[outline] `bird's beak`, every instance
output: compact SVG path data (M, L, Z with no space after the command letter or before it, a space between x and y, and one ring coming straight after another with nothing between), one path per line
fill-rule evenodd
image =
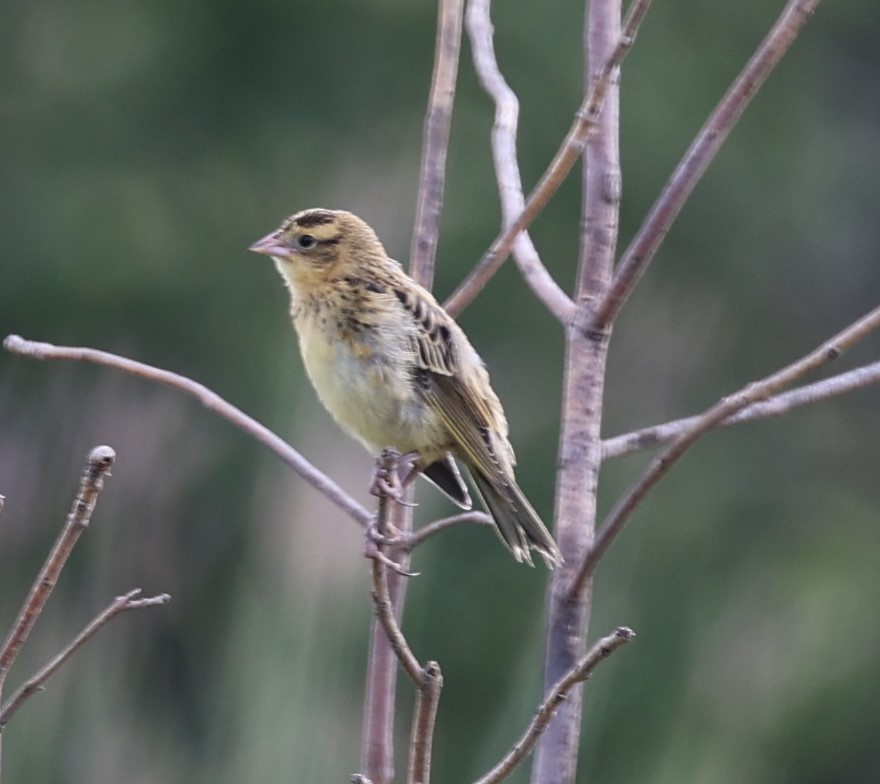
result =
M281 239L277 231L269 234L256 242L249 247L249 251L264 255L282 258L288 258L291 254L291 248Z

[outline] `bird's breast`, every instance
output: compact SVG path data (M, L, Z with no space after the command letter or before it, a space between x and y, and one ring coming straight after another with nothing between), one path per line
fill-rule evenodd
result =
M310 379L322 403L344 430L359 440L374 454L386 446L394 446L402 452L416 451L425 452L429 446L449 439L437 413L425 403L414 384L415 354L406 330L392 325L366 324L319 312L300 312L295 319L304 364Z

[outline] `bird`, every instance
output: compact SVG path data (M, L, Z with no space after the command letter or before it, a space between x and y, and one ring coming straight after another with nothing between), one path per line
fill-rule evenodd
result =
M290 315L298 337L303 364L319 399L343 430L363 444L373 455L390 446L411 459L410 476L421 474L464 510L473 505L455 461L463 463L502 541L518 561L532 565L532 549L540 555L550 570L563 561L555 541L514 479L515 454L508 439L508 424L484 363L460 327L429 292L406 273L400 263L390 258L374 230L365 221L348 211L314 208L292 214L276 229L250 246L249 251L271 257L290 294Z

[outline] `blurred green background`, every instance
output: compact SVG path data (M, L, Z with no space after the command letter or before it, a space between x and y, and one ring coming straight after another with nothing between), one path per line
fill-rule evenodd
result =
M286 295L270 263L244 250L292 211L311 206L350 208L374 224L393 256L408 254L434 34L434 5L389 0L306 2L6 0L0 32L0 333L116 351L197 378L287 438L365 503L371 459L336 429L306 384L286 314ZM115 595L136 586L174 596L170 605L117 619L19 712L4 735L7 782L343 782L357 767L370 603L360 530L264 449L178 392L93 366L39 363L3 354L0 358L0 490L8 499L0 521L0 628L7 629L69 507L85 455L96 443L112 444L119 458L92 522L10 679L7 694ZM880 615L880 390L865 390L788 416L707 437L650 497L598 571L591 639L625 622L638 630L638 641L601 668L589 686L580 782L876 782L880 777ZM880 244L880 12L874 2L822 4L696 191L614 331L607 389L606 436L692 413L805 352L877 303ZM419 657L438 659L446 677L435 744L437 782L468 782L494 762L526 723L539 697L545 571L517 566L487 529L461 528L431 542L417 553L404 626ZM624 69L622 109L623 247L695 132L783 5L781 0L656 2ZM522 484L544 516L551 516L562 360L561 329L533 300L510 264L460 320L487 361L511 422ZM494 17L500 63L522 102L521 165L532 184L554 152L581 98L581 5L498 3ZM454 119L436 291L445 297L489 244L500 221L487 141L493 110L476 83L465 44ZM579 185L575 176L536 224L533 236L558 281L570 288L578 244ZM600 503L604 511L646 463L644 454L605 465ZM454 511L423 486L417 520ZM841 359L835 371L879 357L876 338ZM411 690L401 685L402 719L409 715Z

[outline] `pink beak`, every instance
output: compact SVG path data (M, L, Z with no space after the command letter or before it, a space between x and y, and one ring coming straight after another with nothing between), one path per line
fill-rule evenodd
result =
M282 258L289 258L291 254L291 248L282 240L277 231L275 231L262 238L250 246L249 250L256 253L264 255Z

